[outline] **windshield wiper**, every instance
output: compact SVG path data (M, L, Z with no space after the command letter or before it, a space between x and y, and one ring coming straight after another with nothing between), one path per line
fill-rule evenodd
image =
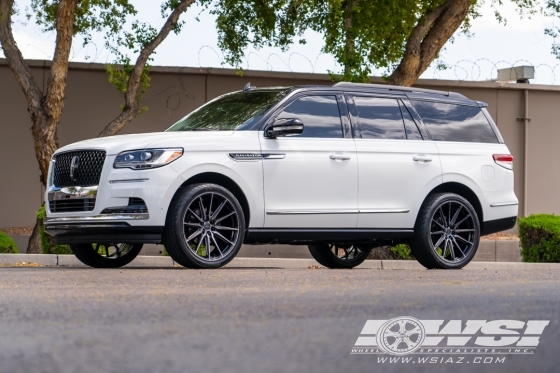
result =
M204 128L195 128L190 131L217 131L216 129Z

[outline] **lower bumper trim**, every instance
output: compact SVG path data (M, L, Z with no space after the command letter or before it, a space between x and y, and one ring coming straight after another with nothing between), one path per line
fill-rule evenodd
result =
M481 235L486 235L503 231L510 229L514 227L517 221L517 216L510 217L488 221L483 222L481 231Z
M131 226L125 222L118 222L110 223L106 222L98 223L64 223L56 224L45 222L45 232L53 236L56 243L61 244L94 243L153 243L158 244L162 242L164 226Z

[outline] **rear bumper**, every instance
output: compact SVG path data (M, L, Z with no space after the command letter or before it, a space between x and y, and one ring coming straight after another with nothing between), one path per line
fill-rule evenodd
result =
M49 223L47 220L44 225L45 232L53 236L56 243L61 244L96 243L153 243L158 244L162 242L164 226L131 226L125 222L91 222L69 223Z
M506 230L511 229L515 226L517 220L517 216L513 216L511 217L494 220L487 221L483 222L481 231L481 235L486 235Z

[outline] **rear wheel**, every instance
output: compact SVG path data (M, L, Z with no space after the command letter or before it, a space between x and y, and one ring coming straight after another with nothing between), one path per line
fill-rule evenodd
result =
M366 248L361 246L351 245L323 244L318 245L309 245L308 247L311 254L315 260L325 267L333 269L348 269L353 268L361 264L368 256L372 248Z
M477 252L480 236L480 226L477 214L472 205L464 198L458 195L450 193L429 195L420 212L413 238L410 243L411 251L420 264L429 269L460 269L469 263Z
M142 248L143 244L132 244L126 243L106 244L93 243L91 244L71 244L70 247L75 256L83 263L89 266L97 268L118 268L130 263L130 262L136 258Z

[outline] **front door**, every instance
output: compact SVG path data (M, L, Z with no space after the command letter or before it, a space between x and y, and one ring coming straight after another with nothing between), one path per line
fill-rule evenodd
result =
M276 119L286 118L299 119L304 123L304 132L299 135L272 139L261 136L261 147L263 155L265 214L265 228L356 228L358 206L357 197L357 162L355 144L349 133L343 130L336 94L318 94L308 92L294 98L290 103L273 116Z
M413 228L419 210L425 197L431 190L442 182L442 171L438 149L434 142L422 136L405 104L406 99L402 97L378 97L365 95L348 95L349 107L356 137L356 146L359 166L358 197L360 214L357 227L362 228Z

